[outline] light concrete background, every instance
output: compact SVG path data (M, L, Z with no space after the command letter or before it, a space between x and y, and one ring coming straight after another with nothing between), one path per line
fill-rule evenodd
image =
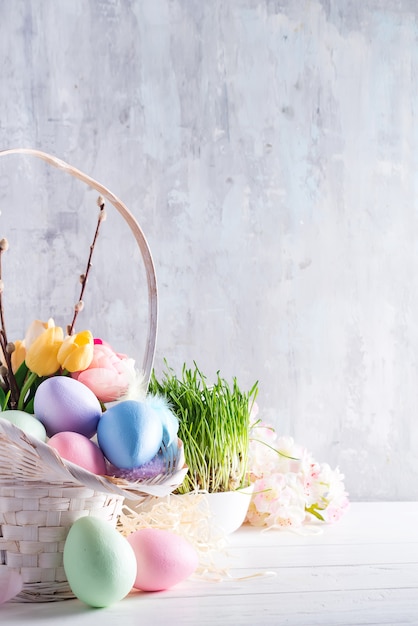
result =
M108 186L134 212L149 242L156 266L160 306L156 367L161 372L164 357L176 371L195 360L210 380L219 369L226 379L236 376L243 389L259 380L259 415L309 448L318 460L341 466L352 499L416 499L418 472L418 198L418 4L413 0L0 0L0 147L36 147L64 159ZM95 194L66 176L28 158L0 159L1 236L7 236L11 246L3 265L6 316L9 338L20 338L31 319L54 317L57 323L68 324L78 292L77 276L84 268L95 223ZM87 326L140 360L146 316L146 292L139 254L123 221L110 208L96 251L80 329Z

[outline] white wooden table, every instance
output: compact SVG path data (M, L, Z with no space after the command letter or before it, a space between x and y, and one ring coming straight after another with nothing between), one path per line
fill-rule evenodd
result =
M117 604L105 609L92 609L77 600L46 604L21 604L7 603L0 607L0 623L8 626L28 624L86 626L149 626L177 626L213 624L232 625L248 624L259 626L264 624L310 626L369 625L384 626L418 625L418 503L353 503L350 510L340 522L333 526L323 527L321 534L301 535L274 531L264 532L245 526L229 537L228 556L224 555L231 578L217 583L189 580L168 591L156 593L133 593Z

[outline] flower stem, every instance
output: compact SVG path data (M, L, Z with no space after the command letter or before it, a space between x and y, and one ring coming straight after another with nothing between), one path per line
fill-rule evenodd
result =
M24 410L24 401L27 394L31 386L36 380L39 376L35 373L31 371L24 383L20 392L20 394L18 402L18 410Z
M316 504L312 504L310 507L306 507L305 505L305 511L311 514L321 521L325 521L324 518L319 512L318 508Z
M287 459L296 461L300 461L300 458L290 456L278 449L272 446L263 440L259 439L255 437L250 437L251 441L257 442L262 444L276 453L280 456Z

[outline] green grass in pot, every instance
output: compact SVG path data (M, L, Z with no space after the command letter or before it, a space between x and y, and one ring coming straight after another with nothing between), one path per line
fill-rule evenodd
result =
M249 392L241 391L235 377L231 386L217 372L217 379L213 385L208 385L206 378L194 363L194 369L189 369L183 365L181 378L177 377L172 369L167 367L160 380L152 373L149 389L149 393L161 395L166 398L179 421L178 435L184 446L185 460L189 470L182 485L177 489L178 494L197 490L212 492L222 492L234 490L248 485L248 460L250 413L258 391L258 383L255 383Z

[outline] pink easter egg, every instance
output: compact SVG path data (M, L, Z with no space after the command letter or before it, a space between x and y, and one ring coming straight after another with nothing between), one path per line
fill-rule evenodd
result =
M103 453L95 443L83 435L75 432L65 431L56 434L49 439L48 444L56 450L62 458L74 463L95 474L100 475L106 474L106 465Z
M196 569L198 565L198 554L194 547L182 537L169 531L153 528L146 528L136 531L126 538L134 550L137 561L137 574L134 587L146 591L161 591L169 588L188 578Z

